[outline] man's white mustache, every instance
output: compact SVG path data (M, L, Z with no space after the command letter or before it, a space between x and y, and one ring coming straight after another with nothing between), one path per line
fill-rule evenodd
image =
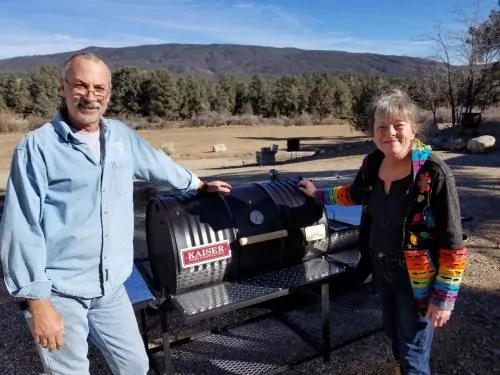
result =
M83 107L91 109L99 109L101 108L101 104L99 102L95 101L91 101L91 102L84 100L79 100L75 102L75 106L78 107Z

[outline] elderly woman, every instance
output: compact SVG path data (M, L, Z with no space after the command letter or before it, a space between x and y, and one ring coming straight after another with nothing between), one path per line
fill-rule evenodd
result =
M416 139L418 109L406 93L396 90L378 97L370 106L368 112L369 130L377 149L366 156L358 173L351 185L321 189L317 189L311 181L302 178L297 187L307 195L315 198L318 204L363 205L360 229L360 250L373 266L373 275L381 300L385 329L392 342L392 350L396 361L395 372L407 374L430 374L429 360L434 328L443 326L448 320L453 309L466 262L466 251L463 241L459 203L454 178L448 166L432 152L430 147Z

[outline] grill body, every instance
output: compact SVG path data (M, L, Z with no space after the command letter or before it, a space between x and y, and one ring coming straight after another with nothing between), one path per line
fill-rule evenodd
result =
M178 196L158 196L149 201L146 214L146 230L149 258L153 276L161 289L168 294L177 294L208 285L225 281L233 281L275 270L323 255L331 249L330 229L324 208L306 196L296 188L297 180L283 180L274 182L252 183L235 186L228 195L200 193L191 193Z

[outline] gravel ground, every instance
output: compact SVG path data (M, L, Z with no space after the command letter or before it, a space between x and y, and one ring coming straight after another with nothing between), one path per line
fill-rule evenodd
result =
M464 225L465 232L469 235L468 246L470 250L469 263L455 311L449 323L443 328L436 331L432 355L432 366L434 374L448 375L457 374L500 374L500 236L500 222L498 214L500 203L499 180L500 152L496 152L486 155L471 155L448 153L441 154L448 162L456 175L463 214L473 216L474 222ZM377 333L355 343L333 352L331 362L325 365L318 359L307 362L286 373L291 374L390 374L390 344L382 333ZM0 373L11 375L17 374L36 375L43 373L28 330L13 299L8 296L3 283L0 283ZM359 164L360 157L352 157L313 162L290 167L288 171L297 171L300 167L303 171L322 170L355 169ZM106 364L100 354L92 346L90 350L91 374L109 374ZM256 314L253 309L234 314L229 314L209 322L209 326L215 326ZM178 329L179 325L174 321L171 329ZM143 242L143 236L138 235L137 243Z

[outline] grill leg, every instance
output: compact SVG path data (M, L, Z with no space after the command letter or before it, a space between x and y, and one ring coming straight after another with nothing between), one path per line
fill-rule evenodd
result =
M152 354L149 348L149 343L148 330L146 316L146 308L142 308L141 310L140 308L140 318L142 329L141 328L142 334L142 336L146 351L147 354L149 359L150 366L157 375L160 375L160 372L155 361L154 360L152 356Z
M142 336L143 342L145 346L146 351L148 354L149 356L149 340L147 330L146 314L144 309L140 309L140 316Z
M322 326L323 348L323 362L325 363L330 361L330 345L331 347L330 338L330 321L329 298L329 284L330 283L326 282L321 285L322 312L322 318L323 322Z
M164 355L164 359L165 373L167 375L173 375L171 363L170 343L168 331L167 302L166 300L161 304L159 309L162 334L162 339Z

